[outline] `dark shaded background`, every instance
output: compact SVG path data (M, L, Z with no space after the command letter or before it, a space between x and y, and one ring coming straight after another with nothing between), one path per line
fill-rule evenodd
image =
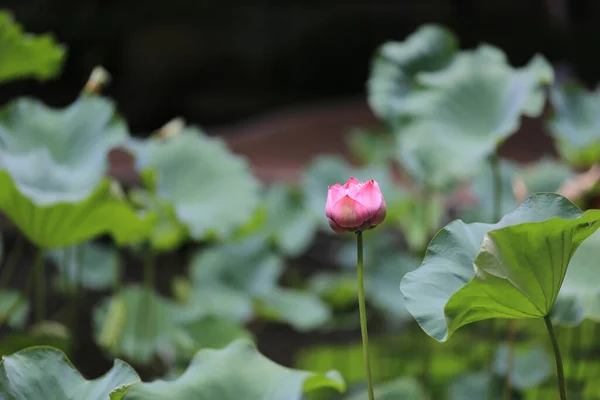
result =
M272 109L319 100L363 96L370 58L376 47L386 40L401 40L424 22L443 23L457 34L464 49L485 41L505 49L512 63L523 64L536 52L541 52L554 63L570 62L574 73L590 85L594 85L600 75L600 0L408 0L386 1L352 0L263 1L251 0L225 1L203 0L0 0L0 8L9 8L29 32L53 32L60 41L68 45L69 56L60 79L48 83L20 82L7 85L0 90L0 104L18 95L34 95L53 105L65 105L74 99L94 66L101 64L111 72L113 80L105 93L116 100L135 134L144 134L157 128L174 116L183 116L186 120L206 126L234 123Z

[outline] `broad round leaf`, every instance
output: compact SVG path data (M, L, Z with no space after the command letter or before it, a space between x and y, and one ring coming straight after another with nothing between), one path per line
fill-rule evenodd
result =
M316 294L309 292L284 288L278 288L258 297L257 302L258 313L265 318L290 324L294 328L300 332L307 331L320 327L329 321L332 315L330 309Z
M267 191L265 200L267 211L266 225L265 229L267 233L278 246L285 255L292 257L298 256L304 252L312 242L316 233L318 220L315 215L310 209L306 207L302 194L292 188L279 185L273 185Z
M126 124L115 116L115 107L111 101L95 96L83 96L64 109L53 109L33 99L23 98L10 103L0 111L0 171L6 171L18 192L37 206L50 206L62 203L78 203L89 197L102 181L108 169L108 153L111 149L124 141L128 134Z
M412 377L401 377L381 385L377 385L373 390L377 400L423 400L427 399L427 396L419 381ZM363 400L369 397L366 390L362 391L346 397L346 400Z
M556 192L563 183L574 175L570 167L563 162L549 158L544 157L536 162L522 166L511 161L503 159L499 160L501 180L501 202L502 214L508 214L518 206L513 189L513 184L516 178L522 179L527 189L528 194L543 192ZM477 202L476 207L469 206L463 215L463 219L469 222L473 221L493 223L494 205L494 177L491 165L488 161L479 170L472 182L471 187Z
M452 222L440 231L430 243L421 267L405 275L401 283L401 289L408 309L425 332L438 341L445 341L458 328L469 323L490 318L542 318L549 314L560 289L571 257L579 245L600 227L600 210L594 210L583 213L572 203L560 195L543 193L530 196L520 207L496 224Z
M120 356L141 364L148 364L155 356L161 356L171 360L175 352L174 342L177 332L178 312L176 304L150 290L137 286L127 286L111 298L107 299L94 310L94 331L97 343L114 356Z
M494 152L500 143L518 130L521 115L537 116L541 113L545 98L542 85L552 82L553 76L552 67L540 56L536 56L523 68L515 69L508 64L505 55L499 49L485 45L473 51L460 52L448 67L437 72L419 74L418 80L425 88L410 96L405 105L405 116L411 119L411 123L398 130L398 154L403 166L422 186L442 190L453 188L455 184L475 173L483 160Z
M598 112L600 105L600 87L594 91L589 91L574 82L570 82L552 87L550 98L553 106L554 114L548 124L550 131L556 142L557 148L562 157L570 163L579 167L586 167L600 161L600 118Z
M554 370L554 361L552 356L542 347L538 345L525 347L519 346L513 350L513 367L508 369L511 373L510 380L512 387L520 391L535 387L541 384L553 374ZM508 362L508 351L507 346L503 344L497 350L493 364L494 372L500 376L505 376L507 372Z
M226 319L221 319L212 317L208 317L186 325L182 326L181 332L176 341L178 359L182 360L189 361L191 355L205 348L220 349L225 347L235 340L242 338L252 340L252 334L237 323Z
M19 24L15 22L12 15L3 10L0 14L0 54L0 83L12 80L32 77L41 80L52 78L59 72L66 52L64 47L56 43L53 37L47 34L38 36L25 33Z
M600 259L600 232L596 232L585 241L581 245L574 254L552 313L553 322L563 325L579 325L585 317L600 323L600 267L598 263Z
M418 86L416 75L421 72L436 71L446 66L452 59L457 49L457 40L448 30L436 25L429 24L421 27L409 36L402 42L387 42L378 49L373 59L368 84L368 100L371 108L377 116L393 124L404 107L405 98Z
M303 393L322 388L329 387L341 391L345 390L345 385L339 376L333 372L323 375L310 372L286 368L271 361L260 354L251 342L244 340L238 340L221 350L202 350L196 354L191 364L181 377L173 381L157 381L130 386L123 398L124 400L183 399L208 400L239 400L241 396L246 399L273 399L302 400ZM117 400L112 395L110 400Z
M96 290L108 289L113 287L117 280L119 275L119 256L116 248L92 242L88 242L78 245L52 250L46 255L58 266L58 275L56 279L56 285L60 291L71 292L80 286L87 289Z
M122 388L140 382L139 376L130 366L117 359L110 371L103 376L95 380L86 380L71 364L64 354L56 349L43 347L33 347L3 358L0 362L0 398L5 399L33 400L48 399L75 400L106 400L110 394L118 388Z
M465 373L458 377L450 386L448 390L448 400L484 399L489 400L499 400L503 398L503 390L502 383L489 373L485 372L479 372L475 373ZM490 387L490 380L493 380L491 384L491 390Z
M231 153L220 139L207 137L199 128L187 127L176 135L166 139L152 138L144 142L131 142L128 146L136 158L136 169L153 176L157 196L173 205L177 218L188 227L192 236L198 240L212 234L222 237L228 236L250 219L259 201L259 184L256 178L252 175L248 165L242 158Z
M111 190L111 181L106 179L86 198L79 202L60 202L49 205L38 205L19 191L5 172L0 171L0 208L30 241L41 247L48 249L68 246L88 240L103 234L110 234L119 245L140 241L147 236L153 220L153 215L141 216L127 203L116 196Z
M21 293L17 291L8 289L0 289L0 326L6 322L13 327L22 327L26 323L29 312L29 303L26 297Z

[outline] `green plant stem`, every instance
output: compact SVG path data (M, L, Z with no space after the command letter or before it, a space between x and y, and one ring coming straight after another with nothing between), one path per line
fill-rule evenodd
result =
M147 249L144 266L144 287L150 291L152 291L154 287L155 273L155 263L154 265L155 258L155 254L151 249Z
M361 230L356 232L357 242L357 268L358 290L358 294L360 317L360 321L363 350L363 355L365 366L366 377L368 389L368 400L375 400L372 382L370 363L369 349L367 325L364 286L364 274L363 251L363 239Z
M25 243L24 239L21 235L17 235L15 242L7 258L7 260L2 269L2 272L0 276L0 288L6 288L10 282L19 259L21 257Z
M84 256L85 248L83 244L79 244L74 247L75 257L75 266L73 300L72 308L71 323L71 328L74 335L78 328L79 310L81 306L82 298L82 292L81 288L83 275L84 265L83 267L84 260Z
M565 379L564 374L562 359L558 343L551 320L550 320L549 316L545 316L544 319L553 348L555 357L557 373L559 387L560 397L561 400L567 400Z
M23 295L12 305L6 313L6 316L0 320L0 339L4 331L9 324L11 315L24 303L25 303L30 296L33 284L34 278L34 271L30 270L27 276L25 284L24 291Z
M33 271L35 284L35 321L39 323L45 318L45 281L44 266L43 249L39 248L37 252L33 267Z
M493 209L493 217L494 223L498 222L502 217L502 182L500 166L499 161L497 154L493 154L490 159L493 177L492 181L493 185L493 194L494 198Z
M506 373L504 383L504 400L510 400L512 397L512 388L511 390L512 383L511 381L513 373L514 363L515 343L517 330L517 319L509 319L507 322L507 360Z

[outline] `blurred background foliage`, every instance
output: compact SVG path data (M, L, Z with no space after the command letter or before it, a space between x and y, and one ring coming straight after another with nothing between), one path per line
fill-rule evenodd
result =
M593 56L575 51L595 44L598 36L589 34L600 9L592 2L570 1L558 12L543 1L511 8L468 1L351 5L341 14L338 6L242 5L232 15L209 3L198 5L199 20L187 7L88 2L59 5L41 2L8 4L20 21L34 32L53 31L53 35L26 35L9 12L0 13L0 99L5 103L0 113L0 208L3 213L0 282L0 353L5 356L32 345L50 345L63 351L85 377L96 378L111 368L113 358L123 359L136 369L115 363L113 387L133 383L127 398L144 398L145 393L200 393L207 388L187 384L186 378L226 364L225 372L206 379L259 396L261 385L281 395L322 399L361 399L364 378L356 302L355 249L352 237L331 235L323 215L327 186L351 177L378 180L386 199L389 214L381 227L365 234L366 285L375 379L381 399L551 398L556 390L552 359L541 321L524 321L511 333L502 322L472 324L443 346L423 333L405 307L399 284L404 274L417 268L432 236L457 216L467 222L495 222L495 204L501 204L501 216L513 210L531 192L559 191L585 209L596 208L600 135L596 93L583 86L598 79ZM222 138L174 116L208 125L236 121L275 106L326 97L357 95L365 96L378 122L373 126L357 126L345 136L348 156L318 153L293 181L263 182L245 158L232 152ZM595 269L597 233L576 252L554 310L571 398L600 399L597 329L599 279ZM525 165L503 155L501 146L521 129L521 117L541 119L557 150ZM129 156L138 183L133 188L108 172L116 149ZM101 63L113 77L107 86L90 72ZM171 386L138 384L140 377L145 381L157 378L180 379ZM49 365L70 370L57 352L46 353ZM268 358L301 371L280 370L258 354L251 342ZM578 74L566 77L556 63L567 60ZM511 30L487 22L492 16L510 21ZM501 181L501 201L493 196L492 181ZM424 15L445 25L421 24ZM542 139L534 138L524 146L534 147Z

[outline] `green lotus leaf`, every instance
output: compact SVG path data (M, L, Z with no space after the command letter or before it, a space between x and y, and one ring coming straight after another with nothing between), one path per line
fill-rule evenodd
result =
M301 193L292 188L281 185L273 185L268 189L265 200L267 211L266 225L265 229L270 238L276 243L283 254L292 257L301 255L311 244L316 234L318 220L316 216L310 209L306 207L304 199Z
M468 372L461 375L448 387L448 400L482 399L493 400L499 400L503 399L503 383L487 372L482 372L472 373ZM491 389L490 386L490 380L492 380L491 385Z
M574 254L552 313L552 320L558 324L571 326L579 325L585 317L600 323L600 279L598 261L600 254L600 232L596 232L580 245Z
M402 42L385 42L377 51L373 59L368 84L368 100L371 108L377 116L393 124L403 109L406 98L418 86L417 75L422 72L435 71L444 67L451 61L455 54L458 46L457 40L448 30L436 25L428 24L421 27L409 36Z
M205 348L220 349L225 347L235 340L242 338L252 340L252 334L239 324L233 321L221 318L208 317L182 326L181 333L176 340L178 359L182 360L189 361L191 355Z
M436 72L418 74L418 81L423 85L422 89L410 96L404 107L406 116L411 122L398 130L397 153L403 166L421 186L439 190L448 190L464 179L471 177L486 158L495 152L498 145L518 130L521 115L538 116L541 112L546 98L542 87L553 80L553 68L540 56L534 57L525 67L517 69L510 66L501 50L483 44L475 50L460 52L448 67Z
M365 165L372 164L382 164L393 158L394 154L394 138L390 131L381 129L359 128L354 128L347 136L346 142L352 156L352 158Z
M593 91L589 91L574 82L569 82L552 87L550 98L553 106L554 114L547 125L556 142L557 148L562 158L574 165L580 167L586 167L600 161L600 118L597 111L600 106L600 87Z
M494 219L495 196L494 191L494 172L490 163L486 162L481 167L471 183L471 189L475 199L476 205L466 205L462 217L466 222L474 221L490 223L496 222ZM501 182L501 199L500 197L502 216L511 212L518 206L513 193L513 181L518 173L518 165L511 161L500 159L499 163Z
M420 383L414 377L400 377L384 384L378 385L374 388L374 393L377 399L378 400L396 400L400 399L405 400L423 400L428 398ZM367 398L368 394L366 390L362 391L346 397L346 400L363 400Z
M16 331L3 336L0 346L0 355L9 355L33 346L49 346L64 352L66 354L71 354L72 346L72 339L67 328L62 324L52 321L45 321L35 325L26 331Z
M136 158L136 168L145 174L153 177L152 185L159 199L166 201L173 205L178 220L185 224L194 238L199 239L212 235L227 237L250 219L259 202L259 183L252 174L246 161L231 153L221 139L207 137L200 129L194 127L182 128L179 133L167 139L153 138L143 142L130 141L127 146Z
M112 288L117 281L119 274L119 255L115 248L93 242L86 242L81 244L53 250L46 254L55 264L58 268L58 275L56 279L56 285L58 289L64 292L73 292L77 287L81 287L92 290L99 290Z
M398 290L398 283L408 272L412 271L419 265L419 261L411 254L397 251L400 240L387 234L380 234L375 231L369 233L364 245L365 274L364 278L365 284L365 294L368 303L377 309L391 323L398 323L412 317L404 305L404 298ZM320 287L312 286L325 297L334 296L333 290L341 283L347 282L344 287L340 288L348 291L348 301L357 301L357 291L355 271L356 267L356 244L353 239L343 247L338 255L338 260L344 268L353 269L351 277L344 271L339 275L337 283L333 280L320 282ZM354 289L353 297L349 298L352 288ZM324 285L329 282L330 288ZM350 286L351 281L354 285Z
M518 172L519 176L523 179L528 189L529 193L546 192L556 192L563 183L575 175L574 171L565 163L561 161L547 157L543 157L535 163L526 165L520 168Z
M177 305L168 299L140 286L127 286L111 298L105 300L93 311L94 331L96 342L114 356L120 356L140 364L149 364L156 356L171 359L175 352L175 339L178 333L178 312Z
M128 131L125 123L116 116L114 103L96 96L83 96L64 109L53 109L33 99L23 98L12 102L0 110L0 170L9 175L18 192L37 206L50 206L62 203L78 203L89 197L101 183L108 169L108 152L125 141Z
M522 391L540 385L552 375L554 366L554 361L551 355L546 352L544 348L538 345L525 347L519 346L514 350L513 361L513 367L510 368L511 374L510 381L513 388ZM501 345L496 352L493 367L496 374L500 376L505 376L507 372L508 362L508 350L506 345Z
M46 399L77 400L104 400L116 390L140 382L140 378L130 366L120 360L116 360L112 368L103 376L94 380L86 380L71 364L65 355L58 350L47 347L32 347L8 356L4 356L0 362L0 398L5 399L33 400ZM117 400L119 397L110 397Z
M538 162L520 166L511 161L502 159L499 162L501 181L501 209L503 215L509 213L518 206L513 190L513 183L517 177L521 178L526 185L528 193L549 192L556 192L563 183L574 175L572 170L566 163L543 156ZM468 222L473 221L493 223L494 201L493 171L490 163L486 162L479 170L472 182L471 188L476 200L476 207L469 206L461 217Z
M331 319L332 315L330 308L314 293L292 289L284 288L277 288L258 297L256 301L259 314L268 319L284 322L289 324L298 331L303 332L317 328L325 324Z
M211 400L239 400L241 395L246 399L275 399L298 400L303 399L303 394L320 388L332 388L341 391L345 390L345 384L334 371L323 375L306 371L290 369L279 365L262 356L249 340L237 340L222 350L202 350L196 354L190 365L181 377L172 381L159 380L154 382L137 384L129 387L124 396L123 400L180 399ZM111 400L119 399L111 395Z
M29 304L27 298L21 293L17 291L8 289L0 289L0 326L7 322L12 327L22 327L26 323L29 312Z
M154 250L166 252L174 250L180 247L189 237L188 229L183 223L178 220L173 205L158 198L156 194L140 188L134 188L129 193L129 197L136 206L153 214L156 215L155 223L151 230L148 240L150 245Z
M66 52L65 48L57 43L51 35L33 35L25 33L20 25L16 23L10 12L0 11L0 55L0 83L12 80L32 77L41 80L46 80L54 77L60 70Z
M542 193L530 196L521 206L495 224L452 222L440 231L430 243L421 267L405 275L401 283L406 306L424 331L436 340L443 342L458 328L469 323L492 318L543 318L549 314L560 289L571 257L580 244L600 227L600 210L593 210L583 213L571 202L557 194Z
M48 249L68 246L82 242L103 234L110 234L119 245L140 241L146 237L152 224L153 216L149 215L144 216L137 214L130 205L116 196L111 189L112 183L107 179L103 180L90 196L79 202L58 202L51 205L39 205L19 191L6 172L0 170L0 207L8 217L30 241L41 247Z

